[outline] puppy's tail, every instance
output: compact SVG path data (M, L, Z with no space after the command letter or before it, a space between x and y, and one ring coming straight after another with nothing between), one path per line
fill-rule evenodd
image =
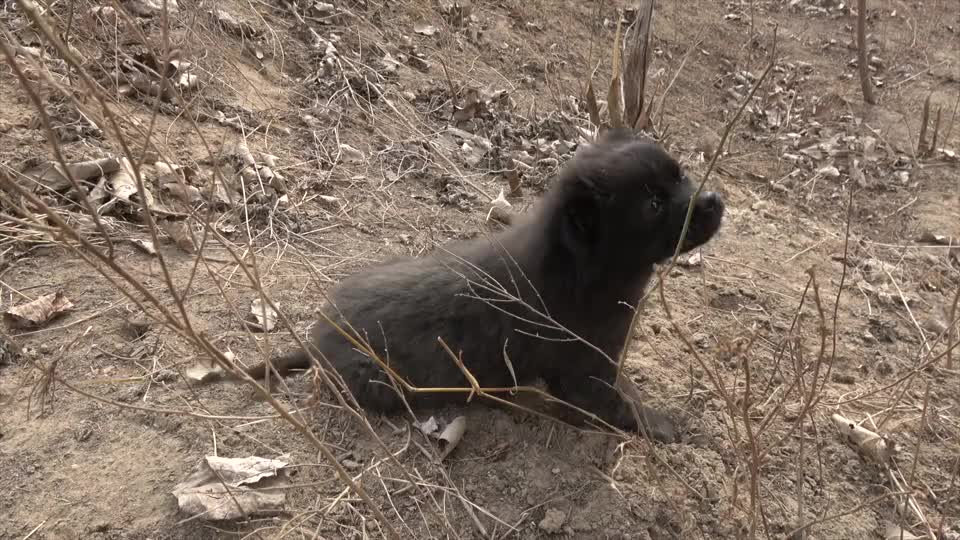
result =
M282 377L285 377L291 370L308 368L311 364L310 358L305 350L298 349L273 359L270 363L274 371ZM269 368L266 362L261 363L250 367L245 370L245 374L256 380L264 379Z

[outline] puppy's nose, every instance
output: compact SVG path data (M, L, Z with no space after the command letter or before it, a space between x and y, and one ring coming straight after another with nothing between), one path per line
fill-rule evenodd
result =
M698 198L697 205L698 209L704 212L713 214L722 212L724 207L723 201L720 195L715 192L703 192Z

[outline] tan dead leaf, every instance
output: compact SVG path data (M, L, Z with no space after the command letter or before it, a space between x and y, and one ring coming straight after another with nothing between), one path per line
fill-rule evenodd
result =
M397 71L402 64L401 62L388 52L387 51L381 61L385 69L384 69L383 73L387 75L391 74Z
M508 196L513 197L518 197L522 196L522 187L520 170L517 168L506 170L505 175L508 183L509 191Z
M491 205L495 207L507 208L511 207L511 203L506 199L505 194L503 189L501 188L499 192L497 197L492 201L491 200Z
M895 524L890 522L885 522L885 527L883 540L921 540L925 537L915 535Z
M184 376L189 380L198 383L204 383L218 380L223 377L225 372L220 366L215 364L209 366L201 364L196 364L184 370Z
M125 157L120 159L120 167L108 177L112 193L115 198L121 201L132 204L139 201L139 195L134 172L130 161ZM144 191L146 199L146 206L152 208L154 202L152 194L148 188L144 185Z
M126 3L125 7L135 14L147 17L162 14L165 6L168 14L179 13L179 8L177 0L133 0Z
M440 460L445 459L455 448L459 444L466 429L466 420L465 416L458 416L445 427L438 437L440 448Z
M260 152L260 157L264 164L269 167L276 169L278 166L279 160L280 158L278 156L264 152Z
M182 91L192 90L199 86L200 81L200 77L194 73L186 72L178 73L173 82L174 86Z
M203 191L208 201L212 202L217 208L227 208L233 206L234 202L233 192L225 185L220 174L214 174L208 181Z
M434 416L430 416L426 421L420 422L414 422L414 427L423 433L423 435L437 437L439 429L439 424Z
M236 36L248 39L260 36L262 32L247 21L242 20L220 8L215 8L207 13L219 23L224 30Z
M272 331L276 326L277 321L279 317L276 311L267 303L263 302L261 298L255 298L251 303L250 313L254 320L248 320L247 323L252 329L267 332Z
M492 220L509 226L517 219L518 214L509 209L496 206L493 206L488 214L487 219L488 221Z
M23 353L22 349L19 344L4 333L0 331L0 366L10 365L20 359Z
M72 176L77 181L84 180L88 181L117 171L120 167L120 161L116 158L103 158L81 162L67 163L66 170L57 162L48 162L32 168L21 174L31 177L47 188L56 191L63 191L72 187L68 177Z
M162 185L162 189L184 202L191 204L202 202L203 198L199 189L195 187L182 182L170 182Z
M258 61L263 62L266 58L266 53L264 49L256 43L247 40L244 44L244 51L254 58Z
M341 200L337 197L328 195L319 195L318 198L324 203L328 205L333 205L339 202Z
M702 253L698 250L688 256L680 257L679 262L681 266L688 267L699 267L702 263Z
M638 122L644 109L644 97L649 59L649 38L653 12L653 0L643 0L637 14L637 18L627 30L623 45L626 58L623 75L623 96L625 104L624 116L626 126L633 128L642 128L647 127Z
M106 187L107 177L100 177L97 183L88 194L88 199L93 206L98 206L108 199L109 195Z
M154 243L150 240L136 238L129 240L133 245L145 253L152 255L156 255L157 253Z
M364 161L364 156L361 151L347 144L340 144L341 157L341 161L345 163L359 163Z
M121 328L128 338L134 340L142 338L156 323L149 318L141 315L134 315L127 318L124 322Z
M833 414L830 418L848 443L853 445L857 450L877 464L887 466L898 450L896 446L884 436L878 434L853 422L838 414Z
M177 499L180 510L189 515L213 521L253 516L275 515L284 509L287 481L284 470L288 462L251 456L244 458L228 458L216 456L206 456L196 470L185 480L174 487L172 493Z
M422 35L431 36L435 35L439 30L434 26L423 22L414 24L414 32Z
M621 43L622 19L618 19L617 27L613 46L612 73L608 96L607 104L610 126L614 128L622 127L624 124L623 111L622 65Z
M234 154L244 166L251 167L256 167L256 161L245 140L240 140L237 144L234 150Z
M194 240L192 229L188 223L184 221L162 221L161 228L169 235L176 245L186 252L194 254L197 250L197 245Z
M512 205L506 198L504 190L501 188L497 197L490 203L491 207L486 217L488 222L496 211L498 213L498 217L504 215L504 213L508 213Z
M940 245L956 245L959 240L948 236L934 233L928 230L924 230L917 238L918 242Z
M4 313L4 317L9 325L18 328L28 328L41 326L66 313L74 307L61 291L45 295L34 300L11 308Z
M332 16L336 13L336 9L334 5L330 3L317 1L312 3L312 9L319 17L328 18Z
M585 98L588 111L591 122L597 130L601 127L600 109L592 83L592 81L588 81L588 84Z

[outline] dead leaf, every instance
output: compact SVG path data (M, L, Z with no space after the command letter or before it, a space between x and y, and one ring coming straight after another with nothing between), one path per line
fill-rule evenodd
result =
M28 328L41 326L71 310L74 306L61 291L45 295L34 300L8 309L4 314L7 323L16 328Z
M123 324L122 329L128 338L135 340L142 338L150 329L155 324L152 320L143 316L138 316L134 315L126 319Z
M358 163L364 161L364 156L362 152L352 146L345 144L340 144L341 157L341 161L345 163Z
M458 416L445 427L438 437L441 451L440 456L441 460L451 453L459 443L466 429L466 420L465 416Z
M31 177L49 189L56 191L63 191L72 187L68 177L71 176L78 181L84 180L88 181L117 171L120 167L120 161L116 158L103 158L99 159L80 162L68 163L65 170L58 162L48 162L32 168L21 174Z
M328 195L319 195L318 197L324 204L332 205L337 203L341 200L337 197Z
M259 298L255 298L251 304L250 312L253 316L256 322L249 320L247 322L252 329L270 333L275 327L278 319L278 314L269 304L264 302Z
M139 201L139 195L133 167L128 159L124 157L120 159L120 167L108 177L113 196L118 200L131 204L135 202L145 202L147 207L152 208L154 200L152 194L146 186L144 186L144 193L147 201Z
M641 113L649 114L649 107L644 109L644 97L649 59L649 38L653 12L653 0L645 0L639 8L636 21L628 28L623 45L626 58L623 75L623 96L625 104L624 116L626 125L631 128L640 129L647 127L645 120L641 122Z
M514 222L518 214L507 208L503 208L498 206L493 206L487 216L488 221L492 220L509 226Z
M522 196L521 174L519 169L514 168L506 171L505 174L510 190L508 195L511 197L518 197Z
M940 245L957 245L957 239L945 235L935 234L931 231L925 230L918 236L917 241L919 242Z
M439 429L439 425L435 417L432 416L425 421L421 422L414 422L414 427L422 433L427 436L432 436L436 437Z
M607 104L610 126L613 128L623 127L624 123L623 91L621 78L622 68L621 39L622 24L619 18L617 26L613 48L612 73L608 96Z
M424 23L416 23L414 26L414 32L419 34L428 36L432 36L437 33L438 29L435 26Z
M130 240L131 243L142 251L148 254L152 255L156 255L157 253L156 249L152 241L148 240L135 238Z
M188 253L194 253L198 250L195 242L190 225L184 221L163 221L160 226L173 240L177 246Z
M225 520L252 516L275 515L284 509L287 481L284 470L288 462L251 456L244 458L228 458L216 456L206 456L201 464L187 479L175 486L172 493L177 499L180 510L192 516L200 515L207 520Z
M197 383L204 383L217 380L223 377L225 371L219 365L215 364L209 366L201 364L197 364L188 368L184 371L184 375L187 379Z
M507 200L503 189L501 188L498 195L491 203L491 207L485 219L489 221L492 217L498 221L508 224L512 221L512 217L506 217L506 220L502 219L506 216L510 216L511 203Z
M684 267L699 267L702 263L702 253L698 250L688 256L680 258L678 262Z
M593 125L595 130L601 127L600 109L592 83L592 81L588 81L588 84L585 97L586 106L588 111L591 122Z
M892 274L896 272L896 265L885 262L875 258L868 258L863 261L861 265L861 271L866 281L871 284L875 285L879 283L886 283L889 279L888 274Z
M10 365L17 361L22 356L23 352L20 346L13 340L2 332L0 332L0 366Z
M851 444L866 457L870 459L877 464L884 466L888 465L891 459L898 451L896 445L889 441L886 436L882 436L859 425L838 414L834 414L830 417L847 442Z
M168 14L179 13L179 8L177 0L133 0L126 3L126 7L134 14L147 17L155 15L159 15L163 13L165 7Z
M820 174L825 177L832 178L840 178L840 172L838 168L832 165L826 166L816 171Z
M199 189L195 187L182 182L171 182L163 184L162 189L184 202L191 204L195 204L203 201L202 195Z
M231 14L218 7L206 12L219 23L224 30L238 37L249 39L258 37L263 33L245 20L242 20Z
M915 535L895 524L890 522L885 522L885 530L883 538L885 540L920 540L925 537Z
M227 208L233 206L234 199L231 195L231 191L227 187L222 180L223 174L214 173L208 181L203 190L204 194L208 201L212 202L219 208ZM221 168L221 173L226 173Z

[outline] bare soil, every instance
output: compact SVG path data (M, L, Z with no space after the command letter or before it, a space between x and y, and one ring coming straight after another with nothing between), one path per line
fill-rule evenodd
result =
M427 440L404 418L369 417L373 428L398 462L307 376L291 377L280 402L303 411L315 433L374 499L393 527L405 538L747 538L781 538L809 522L808 539L875 539L899 523L920 537L960 538L960 352L948 368L942 331L960 285L960 251L925 239L925 233L960 239L960 163L949 151L960 151L960 12L952 2L869 2L868 33L879 104L863 104L855 65L855 16L827 1L675 2L657 4L649 75L656 131L695 179L701 177L727 123L776 48L776 65L735 128L707 186L724 194L729 212L719 237L703 249L701 264L672 269L664 284L670 314L653 294L629 357L628 374L660 405L684 418L685 440L665 446L580 430L513 409L467 406L429 412L443 423L465 414L468 428L458 447L438 466ZM257 39L242 38L208 14L215 4L182 0L166 31L158 13L116 23L91 1L55 3L46 14L89 71L108 90L134 156L147 152L208 174L239 144L273 155L286 186L250 194L247 203L202 213L258 273L262 286L303 336L327 287L360 268L397 254L421 254L437 243L488 231L489 197L507 188L512 160L530 157L513 208L521 211L536 200L588 122L581 99L591 72L598 95L605 96L619 2L523 1L474 2L472 16L460 25L434 1L336 2L331 17L300 4L301 22L284 2L215 2L216 6L259 31ZM179 373L205 358L186 338L159 324L131 334L140 308L62 239L17 222L6 198L0 240L2 310L60 290L75 308L38 329L6 328L7 338L23 349L0 363L0 538L382 538L384 529L311 444L242 384L188 385ZM223 244L210 240L202 260L165 238L157 246L193 328L246 366L294 345L288 332L248 333L242 321L257 293ZM207 455L285 457L292 483L283 515L213 523L182 514L171 491ZM36 109L9 66L0 66L0 168L17 172L53 156ZM167 39L202 81L183 105L122 94L110 74L163 50ZM119 139L95 128L38 72L25 73L50 118L68 161L121 154ZM174 310L161 262L127 240L150 238L143 223L120 211L101 218L113 241L113 259ZM834 412L864 424L900 445L894 462L917 509L897 513L905 500L883 472L842 440L830 418ZM31 48L54 81L91 107L99 107L14 6L5 1L0 20L14 35L22 63ZM109 247L82 208L61 195L42 192L101 251ZM918 156L921 111L929 95L932 119L941 108L938 150ZM451 118L451 99L464 108L472 91L488 98L505 91L463 122ZM814 409L798 421L804 394L793 383L823 385ZM335 67L325 73L326 42L335 44ZM42 367L71 385L46 386ZM409 489L397 462L418 481ZM721 398L714 376L733 400Z

